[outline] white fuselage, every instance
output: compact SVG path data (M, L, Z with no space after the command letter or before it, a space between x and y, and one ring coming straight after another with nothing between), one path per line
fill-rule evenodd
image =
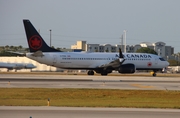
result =
M25 55L29 58L39 62L43 64L50 65L55 67L71 69L89 69L96 68L109 63L119 58L118 55L118 53L102 53L84 52L45 52L44 51L43 56L40 56L36 57L31 55L34 53L28 53ZM124 53L124 58L125 60L123 64L128 64L126 63L134 64L137 70L142 70L161 69L166 67L170 64L166 61L164 60L160 60L162 59L160 56L152 54L138 53Z

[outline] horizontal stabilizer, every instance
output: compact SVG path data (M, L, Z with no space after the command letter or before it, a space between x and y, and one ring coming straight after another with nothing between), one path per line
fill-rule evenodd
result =
M42 52L43 51L36 51L36 52L32 54L32 56L39 57L40 57L44 56Z
M11 51L7 51L7 52L21 56L25 56L26 55L24 51L24 53Z

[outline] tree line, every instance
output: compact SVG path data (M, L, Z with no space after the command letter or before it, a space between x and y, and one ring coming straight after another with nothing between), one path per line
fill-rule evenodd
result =
M20 45L21 46L11 46L7 45L5 46L0 46L0 56L21 56L21 55L13 53L11 52L19 52L24 53L29 52L29 48L24 48Z

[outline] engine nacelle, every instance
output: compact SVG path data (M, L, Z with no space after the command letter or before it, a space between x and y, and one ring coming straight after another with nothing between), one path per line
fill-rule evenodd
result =
M120 66L118 70L119 73L134 73L136 69L134 64L124 64Z

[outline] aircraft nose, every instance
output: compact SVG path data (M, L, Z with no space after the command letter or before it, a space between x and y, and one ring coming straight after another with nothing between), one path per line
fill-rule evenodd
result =
M168 66L169 66L169 62L167 60L165 65Z

